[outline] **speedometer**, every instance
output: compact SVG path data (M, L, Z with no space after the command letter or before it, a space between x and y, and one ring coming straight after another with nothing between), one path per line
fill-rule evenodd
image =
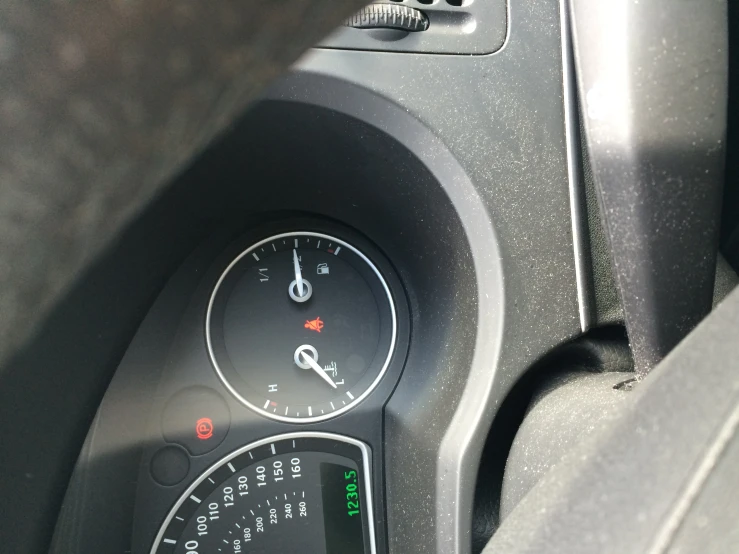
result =
M303 423L321 421L345 412L368 396L386 373L395 349L398 335L395 301L384 276L373 261L382 259L378 252L366 253L345 240L324 233L300 231L271 236L248 247L229 264L215 286L206 315L206 339L212 364L223 385L244 405L265 416L282 421Z
M376 550L373 523L369 448L363 443L344 436L317 432L288 434L262 440L240 449L220 461L198 478L179 499L166 518L151 550L151 554L276 554L374 554Z

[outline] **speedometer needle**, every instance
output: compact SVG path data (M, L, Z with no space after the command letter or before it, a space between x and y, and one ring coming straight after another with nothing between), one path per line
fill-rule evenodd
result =
M302 360L307 364L322 378L330 385L336 390L337 386L331 378L316 362L306 351L302 350L299 353Z
M304 286L299 260L296 249L293 249L293 256L295 275L299 297L303 297L305 295Z

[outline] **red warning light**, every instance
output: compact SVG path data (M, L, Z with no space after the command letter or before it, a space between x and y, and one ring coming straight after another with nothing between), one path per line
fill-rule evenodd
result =
M196 423L196 431L198 439L203 440L210 439L213 435L213 421L209 418L205 417L200 419Z
M324 322L318 317L313 320L307 320L304 327L310 330L313 330L320 333L324 326Z

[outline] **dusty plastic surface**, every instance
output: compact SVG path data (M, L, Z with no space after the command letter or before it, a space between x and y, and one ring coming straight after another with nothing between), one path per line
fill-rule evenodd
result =
M600 197L626 322L634 353L637 372L643 375L661 360L711 309L715 272L724 170L728 73L727 3L719 1L703 3L670 0L651 2L623 3L603 1L571 1L574 38L581 106L594 178Z
M315 49L301 60L297 68L350 81L389 99L424 123L450 150L472 182L493 226L501 254L504 300L499 305L489 290L490 271L478 264L478 254L473 251L480 301L491 302L488 309L481 306L474 342L476 351L460 351L470 362L468 373L455 371L455 359L440 361L448 369L426 374L406 373L387 407L386 428L387 445L386 466L389 545L391 553L425 552L468 553L471 541L471 514L480 455L491 422L504 396L528 366L553 347L580 332L565 147L558 1L528 3L514 0L509 3L511 27L503 49L489 56L438 56ZM502 338L481 325L493 318L503 319ZM483 235L462 215L470 241ZM376 116L378 110L371 104L357 107L357 114ZM433 155L422 142L418 151ZM292 90L302 90L296 81ZM490 252L481 239L481 248Z

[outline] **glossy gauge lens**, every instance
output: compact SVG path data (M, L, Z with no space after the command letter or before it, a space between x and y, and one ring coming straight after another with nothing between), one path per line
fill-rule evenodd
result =
M244 448L222 460L204 474L183 494L166 519L151 550L152 554L268 554L373 554L375 550L372 510L369 452L364 444L349 438L321 433L297 433L264 440Z
M270 237L244 250L227 268L216 285L209 304L206 327L208 346L213 366L226 387L243 403L254 410L273 419L306 422L324 420L348 410L367 396L382 378L390 362L396 342L396 314L392 296L383 276L369 257L344 240L316 232L293 232Z

